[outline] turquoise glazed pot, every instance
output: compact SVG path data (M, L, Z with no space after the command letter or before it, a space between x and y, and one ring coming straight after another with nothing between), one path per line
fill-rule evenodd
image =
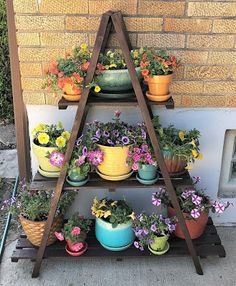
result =
M96 83L100 86L103 91L126 91L132 89L132 85L128 70L129 69L119 69L115 70L102 70L101 75L97 76L96 81ZM140 69L140 67L138 67L135 69L139 79L141 82L142 77Z
M143 165L142 164L141 168L138 169L138 174L141 179L146 180L152 180L156 178L157 176L157 167L152 165L145 165L147 164Z
M131 220L126 223L122 224L120 224L116 227L112 229L112 224L103 220L103 219L98 218L96 219L95 228L95 234L98 241L106 248L110 250L117 251L123 250L129 247L133 242L135 237L134 233L132 229L132 222Z
M68 173L69 180L71 181L75 181L79 182L80 181L84 181L88 176L88 174L85 174L79 175L78 172L74 171L72 171Z

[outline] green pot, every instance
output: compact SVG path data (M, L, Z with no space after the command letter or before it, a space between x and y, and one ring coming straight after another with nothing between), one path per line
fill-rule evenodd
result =
M152 180L156 178L157 174L157 167L152 165L144 164L146 165L142 165L141 168L138 169L138 173L140 178L144 180Z
M130 76L128 70L129 69L118 69L116 70L105 70L101 71L101 75L97 76L96 81L103 91L126 91L132 89L132 85ZM142 77L140 67L136 67L138 68L135 68L137 75L140 81L141 81Z
M155 237L154 243L150 244L151 249L155 251L159 251L157 252L164 250L166 246L169 236L165 235L167 236L156 237L158 236Z
M78 182L83 181L88 177L88 176L87 172L86 174L81 174L79 175L77 171L70 171L68 174L69 180L72 181Z

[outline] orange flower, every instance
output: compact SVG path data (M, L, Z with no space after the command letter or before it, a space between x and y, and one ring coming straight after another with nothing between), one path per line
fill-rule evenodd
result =
M140 64L141 68L146 67L149 65L149 62L145 62L141 61Z
M64 72L59 72L58 75L58 77L63 77L64 76Z
M169 65L167 66L172 65L172 62L168 61L166 61L165 64Z
M147 58L147 54L143 54L142 59L146 60L145 59Z
M52 61L49 65L49 72L54 75L57 75L59 72L57 66L57 61Z
M144 79L146 82L149 81L150 77L147 75L143 77L145 78Z
M149 74L149 70L147 69L145 69L141 71L141 73L144 77L148 75Z
M75 73L73 73L74 78L78 81L78 83L82 82L83 80L83 79L79 74Z
M170 56L170 60L173 62L176 62L176 57L174 56Z
M87 70L90 64L90 62L85 62L87 63L83 63L81 66L81 69L85 71Z
M73 90L76 94L80 94L81 91L79 87L74 84L73 84L72 88Z
M59 78L57 82L58 87L61 89L63 89L65 83L65 79L63 78Z
M103 70L105 69L105 66L99 63L98 62L97 67L98 69Z

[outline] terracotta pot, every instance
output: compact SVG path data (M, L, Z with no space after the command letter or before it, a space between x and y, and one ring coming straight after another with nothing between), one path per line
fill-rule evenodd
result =
M81 97L82 90L78 88L78 90L76 93L73 89L73 86L71 84L67 83L66 83L63 88L64 93L63 96L67 101L79 101Z
M65 249L67 253L74 257L83 255L86 251L88 247L87 243L85 242L84 241L83 246L79 251L74 251L69 247L68 242Z
M27 238L32 244L36 246L40 246L44 231L46 223L46 221L31 221L27 219L22 216L19 216L19 219L25 234L26 234ZM56 217L55 217L51 228L48 240L47 245L48 246L54 243L57 239L54 234L56 232L60 231L63 221L63 216L58 216Z
M199 218L190 220L186 219L185 219L186 225L188 229L191 239L195 239L199 237L203 234L205 228L208 220L208 213L204 212L202 212ZM176 236L182 239L185 239L184 235L181 228L180 223L177 223L175 233L174 231L175 236ZM176 214L174 208L170 207L168 207L168 216L171 217L175 216ZM183 213L184 219L188 215L185 213Z
M186 167L187 165L187 161L183 158L172 154L168 149L162 151L162 152L167 169L170 175L177 175L186 172L185 166Z
M157 75L151 76L149 80L148 79L149 94L156 96L161 96L168 95L169 93L169 86L172 80L173 74L168 74L170 75Z

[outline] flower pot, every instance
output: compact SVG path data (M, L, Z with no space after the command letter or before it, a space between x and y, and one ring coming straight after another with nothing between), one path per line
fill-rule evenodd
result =
M88 176L88 174L77 174L79 173L75 171L71 171L70 173L69 171L68 177L70 181L80 182L81 181L85 180Z
M60 168L52 165L49 160L46 156L48 155L48 151L50 153L54 151L56 151L59 149L56 147L45 147L37 145L33 142L32 145L32 149L38 161L39 166L38 170L40 174L46 177L58 177L60 172Z
M27 219L20 215L19 218L21 224L25 234L26 234L28 240L35 246L40 246L44 231L46 223L46 221L31 221ZM63 216L61 215L56 217L55 217L51 228L48 240L47 245L48 246L54 243L57 239L54 234L56 232L60 231L63 221Z
M205 228L208 220L208 213L204 212L202 212L199 218L195 219L190 219L192 220L185 219L186 225L188 229L191 239L195 239L199 237L203 234ZM185 239L184 235L181 228L179 221L176 226L176 230L174 232L175 236L179 237L180 238ZM171 217L175 216L176 214L176 213L173 207L168 207L168 216ZM185 213L183 213L184 218L186 218L187 214Z
M128 69L119 69L115 70L105 70L101 71L101 73L96 79L97 83L101 88L104 91L124 91L132 89L132 84ZM141 80L142 76L141 77L140 67L136 67L135 69L139 80Z
M132 229L132 222L131 220L123 224L119 224L117 227L113 228L111 223L105 221L105 220L98 218L96 218L95 229L95 234L97 239L102 245L104 247L110 250L117 251L123 250L129 247L133 242L135 237L134 233Z
M148 81L149 93L152 95L157 96L161 96L168 95L169 93L169 86L172 80L173 73L168 75L158 75L150 76L150 77Z
M151 92L146 91L146 95L149 100L156 102L163 102L168 100L171 96L169 93L166 95L153 95L149 93Z
M150 244L150 247L155 251L161 251L165 249L169 236L165 235L166 236L159 236L161 237L156 236L154 242L155 243Z
M113 177L126 175L130 173L131 176L131 168L126 162L128 154L128 151L130 146L118 147L114 147L99 145L98 143L98 146L103 153L103 162L99 165L97 167L98 171L103 174L106 175L109 181L109 177Z
M170 174L170 175L174 176L175 175L179 175L186 172L186 171L185 167L187 166L187 162L185 159L185 158L174 155L167 149L163 149L162 152L167 169Z
M83 255L86 251L88 247L87 243L85 242L82 243L82 246L77 247L75 243L75 245L72 245L71 243L67 241L66 249L65 247L67 253L74 257Z
M153 165L144 164L146 165L142 165L141 168L138 169L138 173L140 178L144 180L152 180L156 178L157 176L157 167Z
M70 83L65 83L63 89L64 92L63 97L68 101L79 101L81 97L82 90L79 88L78 87L76 92L75 90L74 92L73 87Z

